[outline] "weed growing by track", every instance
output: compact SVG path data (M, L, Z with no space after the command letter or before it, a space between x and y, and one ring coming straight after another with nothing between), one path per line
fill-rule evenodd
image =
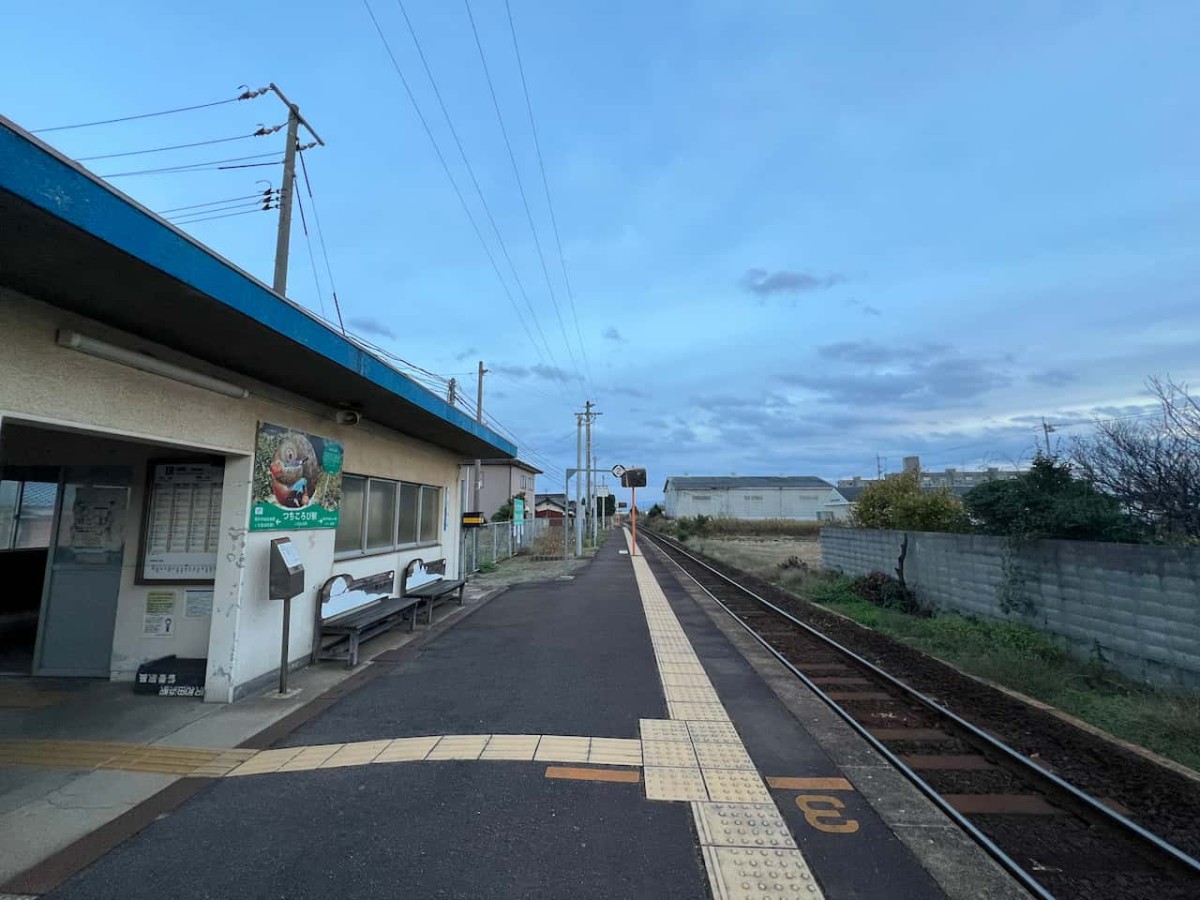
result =
M1200 771L1200 693L1178 694L1155 689L1119 675L1099 658L1080 660L1052 638L1022 623L975 618L943 611L926 617L870 603L854 590L855 579L829 576L809 566L780 565L779 550L758 552L749 544L695 539L689 544L702 553L776 584L799 597L818 604L973 675L1033 697L1123 739L1151 750Z

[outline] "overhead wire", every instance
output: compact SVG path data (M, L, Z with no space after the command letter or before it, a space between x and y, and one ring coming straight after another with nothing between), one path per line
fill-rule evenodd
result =
M470 0L464 0L466 10L489 90L493 105L505 144L545 279L552 304L572 366L582 389L586 392L587 388L579 368L565 328L541 244L506 126L505 126L490 72L471 8Z
M546 337L530 298L516 267L474 171L429 64L403 0L396 0L402 14L411 38L455 144L489 222L518 289L524 300L528 311L549 356L550 365L558 366L553 350Z
M190 111L214 107L245 100L253 99L269 90L267 87L254 90L244 90L239 96L216 101L148 113L127 116L110 119L35 129L31 133L36 134L53 132L125 122Z
M510 0L505 0L505 7L524 96L536 154L562 272L576 333L588 378L590 383L592 376L590 362L581 332L573 290L568 273L556 216L550 190L527 82L510 3Z
M250 166L223 166L224 163L239 163L248 160L262 159L273 156L280 156L280 159L271 163L255 164L256 165L267 165L282 164L282 151L271 152L188 164L150 169L137 170L97 175L102 178L111 178L135 175L170 173L188 171L196 171L207 169L252 167Z
M277 125L269 128L261 127L253 133L224 138L207 140L132 151L128 151L76 158L76 162L84 162L149 154L231 142L269 135L278 131L285 126Z
M321 311L322 318L326 318L326 312L323 297L323 289L319 278L310 235L307 226L306 217L302 200L298 192L296 192L296 197L301 219L302 227L315 285L318 301Z
M332 297L339 325L344 336L346 332L330 262L317 207L307 169L303 149L298 154L307 192L310 198L319 241L327 273L330 283Z
M277 207L254 200L209 208L201 210L195 210L164 217L169 221L176 221L200 215L206 215L240 209L257 210L265 211Z
M251 214L262 211L258 209L250 209L239 212L227 213L226 214L179 221L173 221L172 224L179 226L194 224L202 222Z
M413 108L432 146L442 168L454 191L483 250L532 346L537 348L537 344L495 259L461 190L450 169L443 153L417 101L409 84L368 0L363 0L364 5L380 38Z
M262 198L265 192L255 193L257 194L246 195L201 203L166 209L157 211L159 215L178 212L185 210L195 209L240 201ZM276 193L275 189L271 189L272 193Z

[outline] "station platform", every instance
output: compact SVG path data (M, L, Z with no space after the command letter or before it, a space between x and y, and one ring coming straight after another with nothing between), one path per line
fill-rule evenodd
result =
M384 653L341 687L270 729L260 747L201 760L185 780L189 797L47 894L56 898L266 897L444 898L861 898L1020 897L1019 889L879 760L820 704L777 676L650 547L631 557L627 533L616 531L578 575L512 587L462 617L435 639Z

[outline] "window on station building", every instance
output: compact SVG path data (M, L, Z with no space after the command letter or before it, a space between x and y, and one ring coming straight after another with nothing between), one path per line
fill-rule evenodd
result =
M440 489L430 486L421 486L420 538L421 542L436 542L438 531L438 521L441 510L440 495Z
M341 557L383 552L437 542L441 509L441 488L348 474L343 476L343 497L335 542L335 553Z
M50 542L57 489L57 484L50 482L3 480L0 484L0 550L47 548Z

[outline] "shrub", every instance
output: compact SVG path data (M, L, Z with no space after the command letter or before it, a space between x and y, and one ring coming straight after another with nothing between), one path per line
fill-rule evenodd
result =
M1069 463L1040 453L1035 458L1029 471L1014 479L990 482L976 486L964 498L964 504L978 530L984 533L1021 539L1050 538L1109 541L1135 541L1140 535L1139 528L1122 509L1118 500L1097 490L1089 483L1074 477Z
M858 528L925 531L960 532L968 530L969 522L963 505L953 493L946 489L922 491L916 472L904 472L873 483L863 490L851 514L851 524Z
M919 603L913 592L893 578L881 572L876 571L853 580L852 589L857 596L877 606L899 610L906 613L927 617L931 616L932 612Z

